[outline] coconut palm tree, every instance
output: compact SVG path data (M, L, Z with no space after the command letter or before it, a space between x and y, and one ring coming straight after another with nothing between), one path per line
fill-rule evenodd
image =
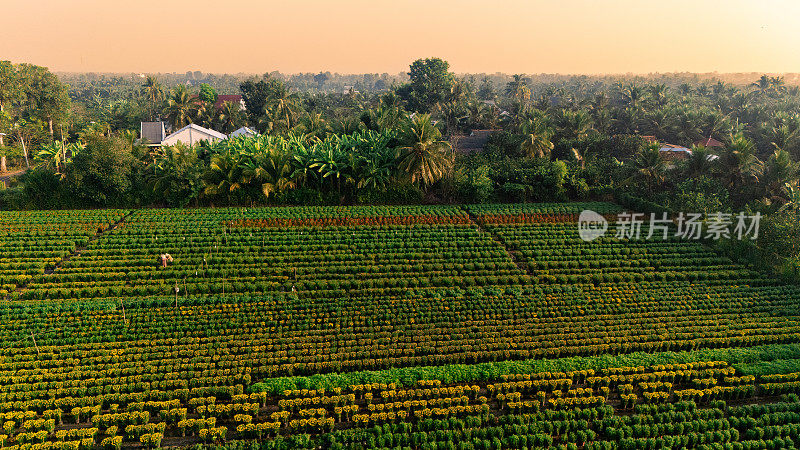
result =
M755 155L755 147L752 141L745 137L743 133L739 132L731 135L727 144L719 153L717 161L718 175L723 182L730 191L736 193L741 193L741 190L746 184L758 182L759 178L763 172L763 162Z
M531 91L527 84L526 78L519 74L515 74L512 81L508 82L505 89L505 95L520 103L525 103L529 101L531 97Z
M693 146L691 155L682 165L682 167L685 177L690 178L696 181L700 177L711 175L714 168L714 155L705 147L700 145L698 146Z
M149 116L150 120L154 120L158 111L159 111L160 107L164 101L165 94L162 86L155 77L148 75L144 83L141 88L141 93L145 98L149 106Z
M204 187L203 194L210 197L218 197L222 198L226 201L230 201L232 193L238 190L241 186L239 167L234 155L229 154L217 154L212 156L208 168L202 175L202 182Z
M800 213L800 185L787 183L783 188L783 192L786 199L785 203L780 207L779 211L795 211L796 213Z
M330 131L330 128L327 122L324 118L321 113L307 113L299 122L298 130L302 133L305 139L310 142L317 142L325 139Z
M186 86L181 84L177 86L171 93L168 99L164 112L165 116L172 125L176 128L181 128L191 122L191 118L192 112L196 105L193 97L189 90Z
M645 99L647 92L644 88L638 85L634 82L629 84L619 83L616 88L618 93L620 96L624 105L635 109L639 107L641 102Z
M220 131L227 133L231 133L246 124L246 118L238 102L234 102L224 101L216 115L215 121Z
M691 109L687 107L682 107L671 112L671 123L668 125L670 133L677 138L679 142L685 145L689 145L702 137L701 131L699 125L701 119L700 115L695 109Z
M401 145L399 149L399 168L407 174L413 183L418 183L425 187L429 186L445 176L452 168L454 157L450 143L442 139L441 133L432 122L430 116L426 114L418 114L402 123L398 138Z
M766 138L775 149L786 150L796 158L800 160L800 116L794 115L779 114L775 117L773 126L767 129L766 134Z
M633 166L634 172L631 177L625 180L625 183L629 184L637 182L644 182L650 193L654 192L655 188L661 185L665 181L666 175L666 165L660 154L659 145L650 145L638 153L633 160Z
M649 86L648 89L649 97L657 107L664 107L668 103L669 99L669 89L666 85L661 83L657 83Z
M554 130L550 125L544 113L539 110L534 110L524 117L519 129L524 138L520 146L520 150L529 157L538 158L549 158L550 154L554 147L554 145L551 140L554 134Z
M786 150L777 149L769 158L764 165L763 174L764 195L767 199L774 200L778 198L783 194L784 186L788 184L792 184L796 182L800 176L800 163L792 161L790 154Z
M556 124L561 137L567 139L582 139L586 137L592 129L592 119L588 112L584 110L579 110L575 111L567 109L562 109L556 116Z
M271 118L272 129L279 132L286 133L295 126L295 116L299 113L300 101L299 96L295 93L291 92L282 82L274 85L268 98L265 107L265 114Z

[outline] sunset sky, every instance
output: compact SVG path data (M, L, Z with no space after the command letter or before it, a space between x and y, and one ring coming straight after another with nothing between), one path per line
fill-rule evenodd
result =
M242 1L172 0L124 2L119 0L3 0L0 34L0 59L39 64L58 71L180 72L191 70L219 73L262 73L274 70L285 72L396 73L407 70L409 63L418 57L439 56L449 61L454 72L558 73L737 72L800 72L800 1L796 0L418 0L326 0Z

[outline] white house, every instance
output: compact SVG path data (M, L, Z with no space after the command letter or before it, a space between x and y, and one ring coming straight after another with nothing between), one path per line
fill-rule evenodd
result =
M244 126L232 132L232 133L228 136L232 138L241 136L244 137L253 137L258 136L258 133L248 127Z
M162 146L174 145L180 143L190 146L200 143L202 141L216 142L228 138L225 134L193 124L189 124L166 137L161 143Z

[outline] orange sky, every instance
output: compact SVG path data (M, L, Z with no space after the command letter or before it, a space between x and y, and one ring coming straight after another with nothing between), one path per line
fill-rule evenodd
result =
M435 55L447 59L455 72L555 73L698 72L800 72L800 0L409 0L261 0L142 0L127 2L117 0L0 0L0 59L40 64L60 71L179 72L194 70L218 73L310 72L327 71L349 73L405 71L413 59Z

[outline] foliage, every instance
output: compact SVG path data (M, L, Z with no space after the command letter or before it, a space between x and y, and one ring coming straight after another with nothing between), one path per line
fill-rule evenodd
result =
M85 149L78 153L73 159L72 164L67 167L65 179L65 184L72 194L76 203L95 206L111 206L122 205L128 202L131 196L133 167L136 161L131 141L121 137L113 137L95 136L90 139Z
M431 112L436 104L444 101L452 89L454 81L454 76L449 70L449 63L439 58L428 58L415 60L410 66L409 74L410 82L398 89L398 95L407 103L410 110L425 113Z

